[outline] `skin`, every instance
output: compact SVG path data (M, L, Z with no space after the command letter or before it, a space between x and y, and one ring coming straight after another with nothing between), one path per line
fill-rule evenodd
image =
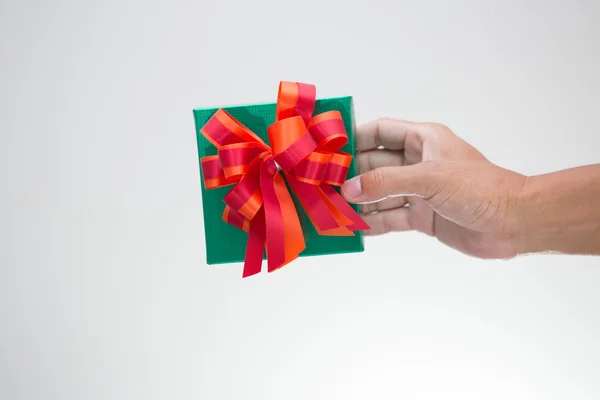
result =
M573 254L600 254L600 164L576 168L544 175L529 177L494 165L477 150L441 124L421 123L380 118L357 129L358 157L361 175L346 182L342 188L342 193L349 202L362 204L365 220L371 228L368 235L379 235L394 231L415 230L437 238L443 243L465 254L484 259L511 258L524 253L555 252Z

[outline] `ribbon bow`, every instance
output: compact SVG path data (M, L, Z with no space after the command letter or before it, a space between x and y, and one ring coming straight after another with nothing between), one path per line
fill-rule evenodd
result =
M271 148L255 134L222 109L218 110L199 132L218 149L218 155L205 157L200 160L206 190L234 184L232 190L224 197L225 207L223 217L224 221L247 232L248 236L243 274L244 278L261 272L263 252L266 246L269 273L295 260L305 248L304 236L293 201L285 183L284 176L300 202L318 233L322 235L351 236L354 231L370 228L331 185L340 186L344 182L352 159L352 155L339 151L348 141L340 111L331 111L312 116L316 99L316 86L301 83L281 82L276 107L276 122L269 126L268 133Z

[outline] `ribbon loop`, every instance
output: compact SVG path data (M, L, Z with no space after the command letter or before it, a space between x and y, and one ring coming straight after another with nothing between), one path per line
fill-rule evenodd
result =
M304 122L300 117L292 117L277 122L270 126L268 132L274 155L276 161L284 170L289 171L293 169L297 164L309 155L316 149L317 145L310 133L306 129Z
M328 166L331 158L331 154L315 151L299 163L294 170L294 174L297 180L310 184L316 185L318 186L325 178L328 170Z
M276 121L278 121L295 116L300 116L303 120L305 124L308 124L313 113L316 99L316 89L314 85L294 82L280 82L276 111Z
M208 156L201 159L201 167L203 175L203 181L205 186L208 190L230 185L235 183L240 179L228 179L225 175L223 170L220 165L219 156Z
M348 139L343 120L339 111L329 111L315 116L309 123L308 128L312 136L313 136L319 147L335 151L340 149L347 143Z
M341 152L337 152L332 154L331 153L331 158L327 168L323 182L331 185L340 186L343 184L348 173L352 160L352 156L348 154Z
M246 232L249 232L250 220L246 219L243 215L232 209L227 204L224 209L223 215L222 217L223 221L228 223Z
M247 173L252 160L265 151L259 143L239 143L223 146L218 151L218 158L225 178L229 179L237 177L238 178Z
M305 122L298 116L288 118L277 121L268 127L268 132L269 140L271 144L272 151L275 157L289 150L308 133ZM316 146L311 135L309 134L312 143ZM314 147L310 150L310 151L314 150Z
M209 120L205 126L200 131L217 149L230 144L237 143L252 142L260 144L266 150L270 149L258 136L232 117L229 113L220 108Z
M263 204L263 200L259 180L263 157L258 157L253 160L248 169L248 171L227 195L223 199L226 204L234 210L239 213L247 219L252 220Z

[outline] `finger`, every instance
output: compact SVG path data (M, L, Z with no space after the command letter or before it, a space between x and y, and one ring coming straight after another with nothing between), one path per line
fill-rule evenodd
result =
M357 128L357 146L359 151L363 151L377 149L381 147L391 150L400 150L404 149L404 143L407 135L415 134L422 135L422 126L418 123L400 120L390 119L383 118L370 122Z
M399 151L379 150L372 150L358 154L358 159L361 173L365 173L375 169L387 166L400 166L404 165L404 157L403 152ZM370 212L379 211L401 207L406 204L407 200L404 196L394 198L386 199L376 203L362 205L362 210L365 214Z
M438 192L448 184L447 180L451 178L451 173L446 169L439 168L437 162L423 162L409 166L393 167L386 167L375 169L345 182L342 187L342 193L346 200L355 203L369 203L379 201L389 197L413 195L428 199Z
M360 172L365 173L374 169L387 166L400 166L404 165L404 157L403 152L383 150L374 150L360 153L359 152L358 159Z
M383 211L402 207L407 204L407 199L404 195L399 197L393 197L382 200L378 202L372 203L362 204L361 207L363 214L366 214L377 211Z
M371 230L363 232L370 236L379 235L394 231L408 231L413 229L411 219L411 214L408 208L403 207L395 209L371 214L363 217L366 223L370 226Z

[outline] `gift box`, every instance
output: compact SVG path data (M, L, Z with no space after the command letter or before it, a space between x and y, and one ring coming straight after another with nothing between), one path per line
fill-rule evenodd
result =
M364 250L361 230L368 229L358 214L358 207L347 203L339 194L340 186L343 181L357 175L357 165L354 157L356 144L352 96L316 99L315 86L298 83L281 82L277 102L223 107L194 109L194 113L200 166L207 264L245 263L243 277L259 273L263 259L268 259L269 273L299 257L360 252Z

